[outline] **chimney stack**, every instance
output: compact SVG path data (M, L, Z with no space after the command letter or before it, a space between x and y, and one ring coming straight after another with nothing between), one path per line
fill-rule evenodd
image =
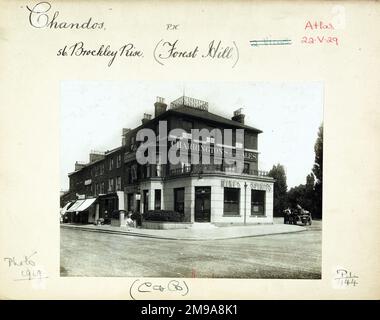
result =
M75 164L75 171L77 171L85 167L86 165L87 164L82 162L76 161Z
M129 128L123 128L122 131L122 146L125 146L126 144L126 135L132 130Z
M231 120L236 121L242 124L244 124L244 121L245 115L240 112L242 112L242 108L240 108L234 111L234 113L233 118L232 116Z
M92 150L89 155L89 159L90 163L92 163L99 160L103 159L105 156L103 152L97 151Z
M131 129L129 128L123 128L122 130L122 134L124 137L127 133L131 131Z
M152 115L150 114L144 113L144 117L143 117L142 122L143 126L145 124L152 119Z
M161 97L157 97L156 102L154 104L154 109L155 111L154 116L156 117L165 112L166 112L167 106L166 102L165 104L165 99Z

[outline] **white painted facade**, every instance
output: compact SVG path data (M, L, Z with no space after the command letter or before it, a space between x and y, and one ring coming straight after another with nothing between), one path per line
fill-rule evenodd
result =
M203 175L201 176L193 175L187 176L178 176L174 178L165 180L150 180L144 181L139 183L140 205L140 212L144 213L144 200L143 198L144 190L148 190L148 210L155 210L155 190L161 190L161 210L174 210L174 189L179 188L184 188L184 212L188 222L195 222L195 187L211 187L211 207L210 222L217 224L252 224L273 223L273 179L268 177L255 177L247 175ZM224 215L224 186L230 187L232 186L240 189L239 214L233 215ZM261 190L265 191L265 209L263 215L256 215L251 212L251 190ZM127 196L128 192L125 190L125 208L129 211ZM133 193L133 209L136 208L136 193Z

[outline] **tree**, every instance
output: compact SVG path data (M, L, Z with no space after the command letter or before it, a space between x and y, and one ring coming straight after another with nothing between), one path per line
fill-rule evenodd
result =
M313 190L315 182L315 179L313 174L311 172L306 178L306 186L308 190Z
M267 174L275 179L274 186L274 206L273 210L274 216L278 217L283 216L283 211L287 205L287 188L286 175L285 170L283 165L279 164L273 166L271 170Z
M287 197L288 203L291 208L295 208L298 205L302 205L300 206L308 210L306 203L308 201L305 201L306 197L306 185L302 184L299 185L291 188L287 194Z
M316 179L314 187L314 211L315 209L314 215L318 218L322 218L322 196L323 174L323 124L321 124L320 128L319 126L318 136L314 146L315 155L315 159L314 164L312 171Z
M314 146L315 156L315 158L314 165L312 170L316 178L316 183L321 183L322 185L323 175L323 128L323 124L321 124L320 128L319 126L318 136Z
M287 202L289 206L294 208L298 204L305 209L311 212L313 218L322 218L322 198L323 164L323 123L319 128L318 132L318 136L314 146L315 156L314 164L311 173L307 175L306 180L306 184L302 184L295 187L291 188L287 194Z

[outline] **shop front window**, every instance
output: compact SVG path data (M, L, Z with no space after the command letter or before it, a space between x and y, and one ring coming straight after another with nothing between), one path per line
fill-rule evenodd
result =
M251 215L256 216L261 216L265 215L265 191L259 190L251 190Z
M240 194L240 189L238 188L226 188L225 186L224 191L224 209L223 214L226 215L239 215Z
M132 193L128 193L127 197L128 199L128 210L131 211L134 209L133 202L133 198L134 194Z
M143 212L146 213L149 209L149 190L144 190L143 193Z
M174 189L174 209L175 211L180 213L184 213L184 188L176 188L178 189Z
M161 210L161 191L160 189L156 189L155 192L155 210Z

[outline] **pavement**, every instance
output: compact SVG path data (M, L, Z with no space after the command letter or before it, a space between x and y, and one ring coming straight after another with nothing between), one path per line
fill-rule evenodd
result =
M185 229L159 230L153 229L133 228L104 225L99 226L91 224L86 225L72 224L61 224L61 228L75 229L84 231L123 235L130 236L172 240L218 240L231 239L269 235L299 232L307 230L305 227L280 223L275 223L273 224L252 225L242 226L229 226L217 227L212 225L201 227L192 227Z

